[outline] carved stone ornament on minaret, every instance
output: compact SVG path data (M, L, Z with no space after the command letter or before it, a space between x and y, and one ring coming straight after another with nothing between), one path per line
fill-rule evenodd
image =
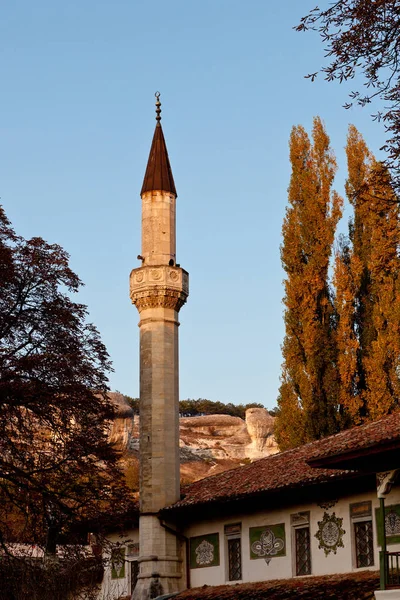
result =
M132 302L137 308L140 314L144 309L151 308L163 307L173 309L178 312L186 301L188 294L188 273L183 269L179 267L164 266L160 265L156 267L153 266L137 268L131 272L130 283L130 294Z
M178 313L188 297L188 273L176 263L176 191L161 125L161 103L156 93L156 125L141 193L142 203L142 249L138 258L142 264L130 273L130 296L140 315L140 430L139 437L140 471L139 572L138 581L132 596L133 600L149 600L161 595L175 592L185 588L185 578L182 567L182 551L180 538L161 524L157 514L162 508L177 501L180 496L179 443L179 386Z

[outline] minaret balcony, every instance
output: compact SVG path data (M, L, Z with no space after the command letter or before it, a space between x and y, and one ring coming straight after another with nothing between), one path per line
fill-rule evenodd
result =
M173 309L179 311L182 305L185 303L189 293L189 273L180 267L163 265L156 266L152 265L150 266L143 266L132 270L130 277L130 296L133 304L137 307L140 312L146 308L164 307Z

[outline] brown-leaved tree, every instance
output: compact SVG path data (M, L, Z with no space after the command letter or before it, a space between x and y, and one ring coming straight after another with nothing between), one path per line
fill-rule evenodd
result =
M296 28L299 31L314 30L319 32L325 48L325 54L329 59L329 63L321 69L328 81L346 81L359 76L363 86L362 91L355 89L350 95L351 101L344 106L348 109L355 102L362 106L369 105L375 97L383 101L381 110L376 112L373 117L378 120L382 119L387 133L387 140L383 148L387 153L387 166L391 167L396 190L400 191L400 12L399 0L335 0L326 8L316 7L307 14ZM313 81L318 72L308 75Z
M283 364L276 432L279 445L282 450L337 432L339 427L338 392L338 377L336 365L335 324L333 301L328 281L328 270L337 222L341 216L342 199L331 189L336 169L336 162L324 127L320 119L316 117L313 128L312 143L303 127L299 126L293 128L290 140L290 156L292 171L289 189L289 202L283 226L282 264L286 273L285 286L285 336L283 346Z
M350 126L346 150L348 163L347 196L354 209L354 217L350 223L349 240L343 240L336 255L334 282L336 290L338 365L340 380L340 403L354 424L377 419L387 414L399 401L400 383L399 379L400 359L400 260L398 255L400 239L399 208L387 168L375 160L369 151L363 139L354 126Z
M58 541L84 521L105 525L104 516L116 507L122 512L128 508L130 501L117 464L117 457L107 438L107 425L113 417L114 410L107 396L107 373L110 368L109 357L95 327L86 322L87 308L71 299L71 294L79 289L81 282L68 265L68 255L59 245L50 245L40 238L26 240L15 233L0 206L0 525L0 544L9 552L13 551L15 541L36 543L52 554Z

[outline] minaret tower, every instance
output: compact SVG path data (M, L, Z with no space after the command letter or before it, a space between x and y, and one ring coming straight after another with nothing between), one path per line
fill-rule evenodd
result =
M140 258L142 266L132 271L130 277L130 296L140 315L140 490L139 557L140 569L139 578L133 596L134 600L145 600L183 589L182 564L179 539L169 530L162 526L158 517L160 509L177 501L180 495L179 446L179 415L178 314L188 295L188 273L176 264L176 201L177 195L161 124L160 94L156 92L156 125L141 193L142 203L142 248Z

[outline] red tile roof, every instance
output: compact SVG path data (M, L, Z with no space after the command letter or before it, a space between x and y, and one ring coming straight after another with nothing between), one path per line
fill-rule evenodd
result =
M313 459L342 454L352 451L384 446L394 441L400 441L400 411L379 420L364 425L351 428L333 436L320 440L317 445L313 455Z
M215 502L221 502L241 499L255 494L304 487L346 477L355 477L355 472L335 469L319 469L311 468L307 462L317 452L320 442L316 441L306 445L261 459L250 464L226 471L222 473L196 481L182 489L183 498L172 506L164 510L169 510L201 504Z
M203 588L189 589L175 596L176 600L291 600L295 598L299 600L313 600L317 599L332 600L374 600L374 590L379 589L379 576L377 572L364 571L350 574L300 578L234 585L216 586L218 587L204 586Z
M182 489L182 499L172 506L163 510L173 510L203 504L243 499L256 494L302 488L307 486L360 475L359 471L351 470L320 468L313 468L310 464L314 459L354 449L361 449L384 444L398 440L400 445L400 411L378 421L362 426L355 427L324 439L309 443L303 446L258 460L250 464L199 480Z

